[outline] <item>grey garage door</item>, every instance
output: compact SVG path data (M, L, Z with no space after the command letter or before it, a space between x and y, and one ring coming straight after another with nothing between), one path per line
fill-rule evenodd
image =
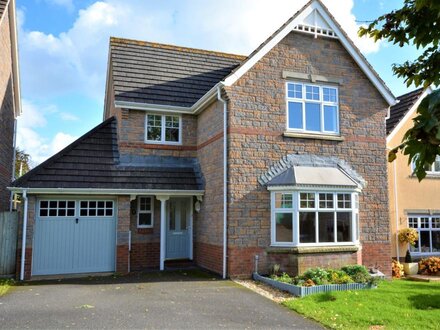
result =
M32 275L44 275L101 272L115 271L116 225L116 217L113 200L106 200L42 199L37 202L35 227L33 244Z

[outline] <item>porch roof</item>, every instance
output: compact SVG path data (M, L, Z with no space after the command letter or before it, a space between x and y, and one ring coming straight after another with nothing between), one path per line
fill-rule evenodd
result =
M120 156L117 143L117 135L116 118L112 117L102 123L84 135L67 147L12 183L12 189L21 188L71 190L80 189L84 190L88 189L108 191L115 190L151 191L155 190L162 191L203 191L202 175L197 160L192 158L185 158L177 159L173 157L134 157Z

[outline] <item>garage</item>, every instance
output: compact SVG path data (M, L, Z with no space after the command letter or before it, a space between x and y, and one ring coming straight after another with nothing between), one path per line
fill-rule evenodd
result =
M115 202L110 199L71 199L67 198L53 199L43 199L37 199L32 262L32 275L47 275L104 272L115 272L116 226Z

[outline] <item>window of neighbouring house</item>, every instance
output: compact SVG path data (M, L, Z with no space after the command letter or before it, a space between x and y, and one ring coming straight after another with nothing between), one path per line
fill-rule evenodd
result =
M139 197L138 199L137 218L137 227L140 228L151 228L153 227L154 219L154 198L152 197Z
M287 131L319 133L330 134L335 134L339 133L339 117L338 94L338 89L335 87L303 83L287 82Z
M431 174L440 174L440 156L437 156L433 164L426 164L424 167L428 175ZM415 169L415 163L413 162L412 161L411 166L412 171L416 170Z
M277 246L324 245L353 244L359 240L359 235L358 228L359 224L358 215L358 194L353 192L301 192L296 191L288 192L282 192L272 191L272 224L271 228L272 240L272 245Z
M426 215L422 216L409 215L408 220L408 226L417 230L419 235L419 239L414 246L410 246L410 251L416 253L440 253L440 215L436 215L430 216Z
M150 143L181 144L181 116L177 115L146 114L146 125L145 142Z

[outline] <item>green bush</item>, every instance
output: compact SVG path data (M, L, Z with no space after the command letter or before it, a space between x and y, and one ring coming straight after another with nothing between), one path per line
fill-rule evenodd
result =
M344 284L351 283L355 282L353 280L348 274L341 270L329 270L329 277L328 279L330 283L335 284Z
M312 269L308 269L306 272L305 271L301 277L304 281L311 280L317 285L327 284L328 282L329 277L329 273L327 270L320 268L310 268Z
M367 283L370 279L371 277L366 267L361 265L348 265L341 268L341 270L345 272L354 282L359 283Z
M270 277L274 280L285 283L290 284L294 283L294 279L287 274L288 273L283 272L281 276L273 275Z

